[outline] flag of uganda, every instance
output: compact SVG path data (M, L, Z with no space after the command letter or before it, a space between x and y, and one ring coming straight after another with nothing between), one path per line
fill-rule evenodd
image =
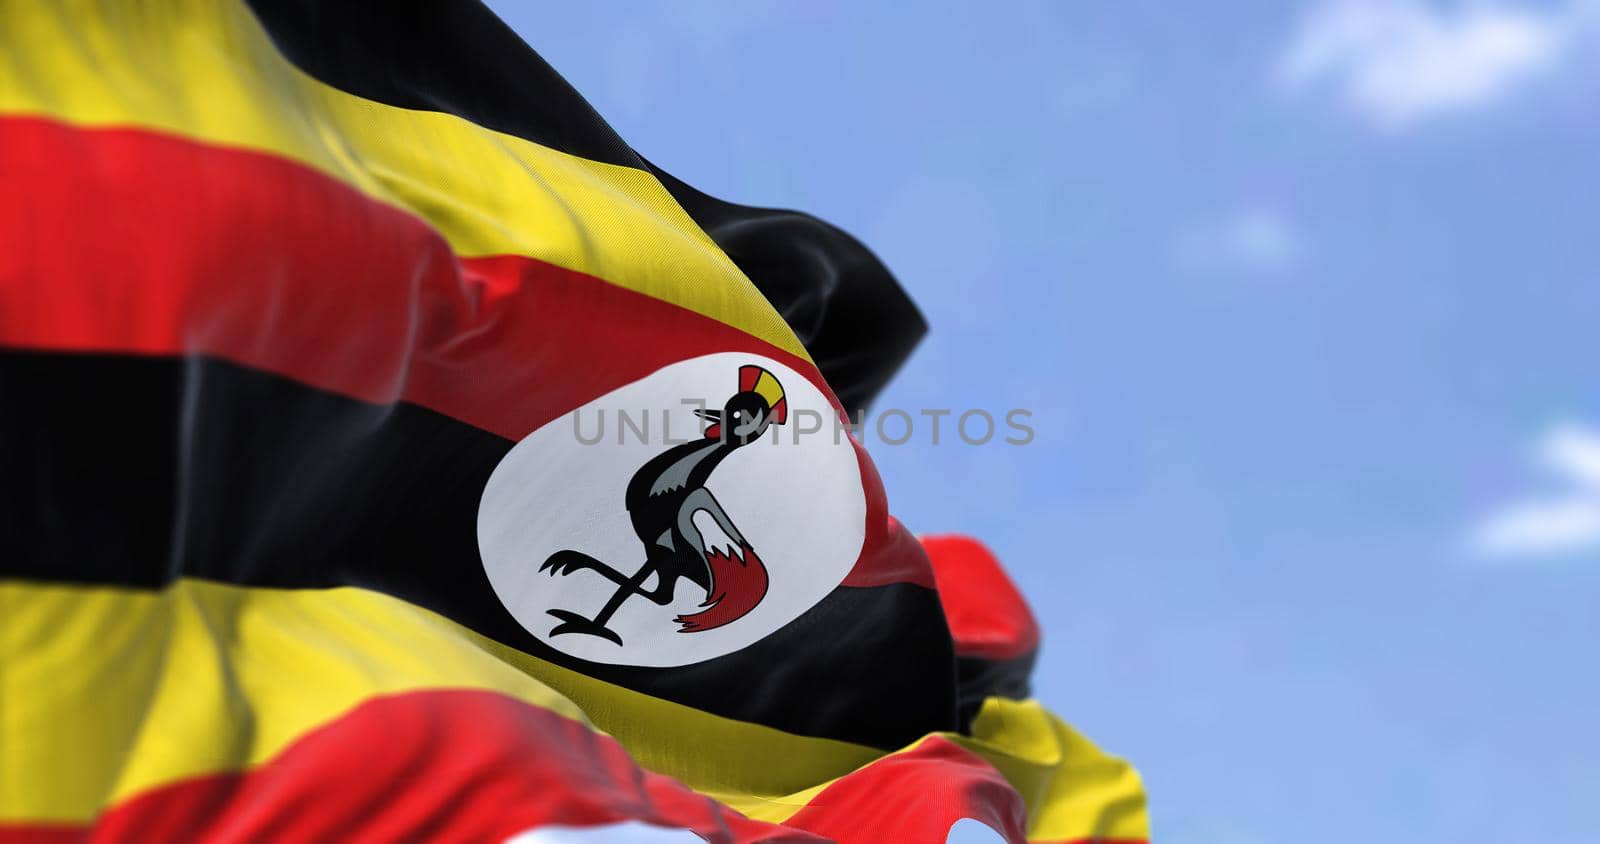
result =
M923 334L922 319L884 268L851 237L806 215L731 205L695 192L634 153L559 76L487 10L473 2L17 1L0 10L0 840L497 840L643 829L720 841L942 841L955 822L982 824L1004 841L1143 841L1149 837L1139 777L1026 697L1038 630L991 555L969 539L913 536L891 517L871 460L839 422L871 399Z

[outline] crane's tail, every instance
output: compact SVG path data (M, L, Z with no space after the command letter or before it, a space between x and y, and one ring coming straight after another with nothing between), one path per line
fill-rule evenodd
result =
M768 589L768 575L764 565L749 545L742 545L741 553L729 554L720 548L708 549L705 556L712 572L712 584L706 600L700 606L706 608L693 614L677 616L674 620L681 625L679 632L688 633L702 632L731 623L752 611L764 598Z

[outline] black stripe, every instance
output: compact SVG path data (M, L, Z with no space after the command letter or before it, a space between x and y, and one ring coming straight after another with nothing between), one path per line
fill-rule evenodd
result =
M333 87L364 98L404 108L454 114L485 127L592 160L639 168L642 161L575 89L491 11L474 0L385 0L381 2L306 0L246 0L281 53L305 73Z
M1008 659L993 659L963 656L957 658L958 696L958 709L962 725L969 724L987 698L998 697L1022 700L1031 696L1031 678L1037 655L1037 649L1021 656Z
M758 208L729 203L705 194L652 166L653 171L677 201L753 281L796 333L853 419L857 410L865 409L896 373L928 330L919 310L878 258L851 235L814 217L794 211Z
M892 275L864 245L837 227L800 212L735 205L700 193L640 158L562 77L489 10L474 0L389 0L383 3L329 2L325 0L247 0L280 52L304 72L339 90L398 107L451 113L477 124L581 157L653 171L692 218L717 242L790 324L847 410L865 408L908 357L927 330L926 322Z
M735 719L884 748L900 747L927 732L957 728L954 658L936 593L914 585L839 589L801 618L748 649L691 666L661 669L593 665L568 658L526 633L492 592L477 552L475 512L487 476L513 443L411 404L374 406L216 360L0 353L0 576L154 588L183 575L243 585L294 588L359 586L390 594L440 613L506 645L619 685Z

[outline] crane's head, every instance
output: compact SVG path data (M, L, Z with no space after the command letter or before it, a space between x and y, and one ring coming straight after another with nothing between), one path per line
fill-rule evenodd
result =
M736 447L745 445L759 438L771 424L785 424L787 417L787 402L782 386L771 372L757 365L740 366L740 390L730 397L720 411L703 409L694 412L710 423L705 432L706 438L723 440Z

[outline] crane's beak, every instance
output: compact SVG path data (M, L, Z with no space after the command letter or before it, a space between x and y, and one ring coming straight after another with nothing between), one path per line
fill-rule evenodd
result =
M714 410L702 408L696 408L693 412L708 424L704 431L705 439L720 439L722 414L721 410Z

